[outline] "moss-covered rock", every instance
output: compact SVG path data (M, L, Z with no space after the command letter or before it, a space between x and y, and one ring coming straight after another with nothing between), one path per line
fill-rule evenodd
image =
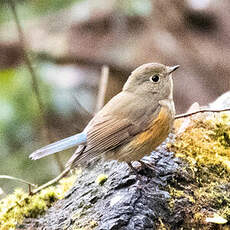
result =
M36 226L57 229L118 229L122 226L132 230L134 226L144 229L148 226L152 229L202 229L206 230L217 229L230 229L230 169L229 165L230 159L229 141L230 131L230 113L218 113L214 115L210 113L189 118L188 126L185 131L177 134L171 144L162 145L145 160L154 166L155 170L144 168L139 170L140 182L125 164L114 162L99 162L85 169L70 191L64 196L65 191L72 186L73 177L62 180L60 185L48 188L33 196L18 190L1 201L0 212L0 224L4 223L2 229L9 229L22 222L26 216L26 220L21 226L24 230L29 226ZM64 197L53 206L52 204L57 200ZM37 218L44 213L43 217ZM51 206L50 210L46 211Z
M31 196L26 192L21 189L16 189L13 194L10 194L0 201L0 229L3 230L15 229L16 225L22 223L25 218L35 218L45 213L46 210L56 201L63 198L66 191L67 191L71 188L73 184L76 179L76 175L61 179L59 184L55 186L51 186L43 190L37 194Z
M190 118L190 124L184 132L176 136L174 143L170 145L170 149L175 152L175 156L180 158L186 165L182 174L188 174L191 181L179 181L177 180L171 183L168 188L172 199L170 202L172 209L179 208L175 204L178 200L188 199L188 206L184 208L186 214L183 227L190 229L192 228L207 229L223 229L223 223L226 229L230 228L230 198L230 128L230 112L223 112L225 113L208 114L210 115L204 114L196 116L195 119Z

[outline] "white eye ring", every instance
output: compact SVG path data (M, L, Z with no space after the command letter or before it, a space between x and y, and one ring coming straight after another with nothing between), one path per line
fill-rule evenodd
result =
M158 83L160 80L160 76L157 74L155 74L153 75L148 79L154 83Z

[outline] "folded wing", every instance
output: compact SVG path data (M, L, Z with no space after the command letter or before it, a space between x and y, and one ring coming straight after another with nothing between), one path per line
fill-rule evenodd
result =
M87 146L84 148L79 148L70 159L67 164L73 167L88 161L104 153L114 149L125 143L130 141L143 127L140 127L132 123L127 119L121 119L114 117L108 117L110 116L101 118L99 122L95 122L87 131Z

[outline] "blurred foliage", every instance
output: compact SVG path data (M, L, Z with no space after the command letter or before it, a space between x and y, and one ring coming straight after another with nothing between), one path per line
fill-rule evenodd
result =
M59 173L58 167L52 156L35 162L30 160L28 156L31 152L44 145L49 141L64 137L66 134L62 126L64 123L65 129L69 129L69 136L73 131L77 132L78 125L72 124L69 120L76 115L77 110L74 96L75 87L68 78L53 78L57 70L61 72L60 67L49 63L35 60L34 64L37 75L38 85L42 101L44 105L49 125L53 123L49 128L51 136L49 140L44 140L42 136L43 126L42 128L41 114L32 87L32 82L30 74L26 66L21 66L14 69L1 70L0 73L0 159L0 174L13 176L25 179L34 183L41 184L55 176ZM15 181L0 180L0 185L6 193L17 186L23 187ZM62 154L62 159L64 163L67 159L69 154ZM71 82L67 86L63 82ZM80 91L84 90L79 88Z
M40 134L40 126L41 124L39 107L32 91L31 82L31 77L24 65L16 69L11 69L0 71L0 145L1 149L0 174L6 174L29 179L33 178L36 179L35 169L31 175L29 169L31 166L28 157L24 154L31 152L32 148L36 145L34 139L41 139L36 135ZM46 105L50 104L50 99L51 91L48 85L40 79L38 79L43 101ZM1 181L1 184L5 190L4 183L9 189L9 185L13 182ZM41 163L39 161L36 167L40 167Z
M44 15L63 9L70 6L74 3L78 2L79 1L84 1L82 0L64 0L66 1L60 0L32 0L34 1L28 0L19 0L21 1L15 0L13 0L16 4L20 19L26 19ZM9 5L9 0L3 0L5 1L0 1L0 23L6 21L11 20L13 19L9 17L9 9L8 3Z
M37 16L48 15L49 13L53 13L56 11L62 10L63 9L69 7L75 3L78 2L85 1L83 0L67 0L63 1L63 0L22 0L18 1L14 0L15 3L16 1L17 10L19 14L20 19L27 19L32 18ZM124 1L118 1L119 9L128 15L137 15L144 16L142 15L149 16L151 13L152 9L152 5L151 0L128 0ZM0 23L5 21L12 20L12 18L10 18L9 13L8 4L9 0L0 1Z
M22 65L14 69L0 70L0 146L1 150L0 155L0 174L3 174L18 177L39 184L43 183L58 173L58 168L55 161L51 160L52 157L33 162L27 157L31 152L47 143L42 143L42 124L40 111L34 94L32 88L31 76L26 67ZM61 69L56 65L43 60L39 60L34 57L33 64L36 68L36 72L38 76L38 85L43 104L44 104L51 134L54 135L49 139L54 140L61 136L57 131L63 132L69 128L66 126L72 126L67 133L71 135L75 127L82 129L73 118L75 116L74 111L76 103L73 95L76 90L74 81L65 77L65 71L71 72L71 67L66 67ZM22 27L25 21L29 21L42 16L47 16L60 10L65 10L74 4L84 0L11 0L15 2L17 11ZM151 0L129 0L118 2L120 10L129 15L149 15L151 11ZM78 83L77 94L78 99L87 110L93 111L95 100L95 94L92 93L92 85L98 84L95 82L86 87ZM0 1L0 22L5 26L14 26L12 14L9 4L10 0ZM0 180L0 187L7 192L17 186L21 186L14 182L5 180ZM57 75L62 75L62 82L59 82ZM63 79L70 82L68 86L63 83ZM62 153L62 159L69 156ZM72 76L77 74L72 72Z
M34 183L41 184L55 176L59 173L57 163L53 160L53 156L35 162L30 160L28 156L31 152L44 145L50 140L43 140L42 134L43 126L42 128L41 114L32 87L32 82L30 74L26 66L21 66L14 69L1 70L0 73L0 158L0 174L9 175L25 179ZM74 86L65 88L63 81L59 82L56 77L56 84L53 84L55 79L48 79L49 76L54 75L50 72L60 71L59 67L45 62L36 62L34 64L38 79L38 84L40 95L46 111L46 115L50 122L50 117L55 126L55 130L49 127L52 135L51 140L53 140L53 137L60 138L63 131L61 126L60 119L64 123L66 128L72 126L69 130L75 129L75 125L67 122L76 112L75 104L75 99L73 95ZM0 180L0 185L6 193L18 186L23 186L14 181ZM68 154L62 154L63 163L68 158ZM63 80L68 81L68 79L63 78ZM60 133L56 132L60 129ZM23 187L27 189L27 185Z
M60 0L40 0L38 1L27 1L28 6L33 10L33 12L39 15L40 14L48 14L46 13L51 12L62 9L68 6L69 6L74 3L78 1L74 0L64 0L66 1Z
M40 143L42 139L41 135L42 129L41 114L35 97L32 88L31 76L26 66L23 65L13 69L0 70L0 146L1 150L0 155L0 174L4 174L26 179L29 181L40 184L55 176L59 172L55 161L44 159L33 163L27 156L37 148L46 143ZM81 0L36 0L32 1L28 0L15 0L17 11L20 20L23 26L23 20L32 20L37 17L51 14L68 7ZM73 108L73 103L68 104L65 100L59 100L64 98L64 93L60 98L60 91L51 84L43 77L44 67L47 63L35 62L34 65L38 74L38 85L43 103L46 109L49 108L48 115L54 113L64 115L70 115L70 104ZM9 0L0 1L0 23L10 26L14 25L12 14L9 5ZM18 186L22 187L24 186L13 181L1 180L0 185L6 193Z
M44 214L47 209L56 201L63 198L65 193L70 189L76 179L77 175L73 175L67 178L63 178L56 187L52 186L43 190L39 193L32 196L25 192L20 189L16 189L14 193L9 195L0 201L0 230L15 229L16 224L22 223L23 219L28 217L35 218L40 215Z
M145 16L149 16L151 14L152 10L152 5L151 0L128 0L124 1L119 1L121 10L125 12L128 15L132 15L130 16L136 15Z
M27 71L24 67L17 69L3 70L5 71L0 72L0 82L1 86L0 97L0 127L1 131L7 135L2 136L1 140L7 144L10 142L12 148L7 151L11 151L20 147L19 143L31 141L32 133L31 124L32 126L33 119L39 115L39 110L35 98L32 94L31 84L30 81L30 77ZM24 138L22 139L18 138Z

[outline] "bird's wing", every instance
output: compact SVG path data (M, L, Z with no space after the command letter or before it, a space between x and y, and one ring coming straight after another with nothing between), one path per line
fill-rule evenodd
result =
M84 147L80 146L67 163L67 165L71 165L73 167L88 161L102 154L111 150L115 149L121 145L130 141L136 135L147 128L151 121L160 111L160 107L159 103L156 103L156 100L147 100L147 104L145 98L141 97L137 97L134 94L123 91L111 99L93 119L92 119L84 130L85 133L87 133L87 142Z
M100 121L95 123L88 129L87 134L87 144L84 149L80 148L78 149L68 162L67 165L70 164L74 167L76 165L80 164L100 155L105 152L117 147L126 141L130 140L139 130L139 127L129 122L128 119L119 119L114 117L112 118L108 117L100 118Z
M71 164L73 168L78 165L88 161L96 157L101 155L101 154L109 151L115 149L121 145L128 142L136 135L142 131L146 129L146 123L144 126L142 122L133 122L126 118L122 119L114 116L110 117L109 115L104 117L100 118L100 120L89 127L87 131L87 143L85 148L79 148L71 158L68 162L67 165ZM147 119L143 113L143 120Z

